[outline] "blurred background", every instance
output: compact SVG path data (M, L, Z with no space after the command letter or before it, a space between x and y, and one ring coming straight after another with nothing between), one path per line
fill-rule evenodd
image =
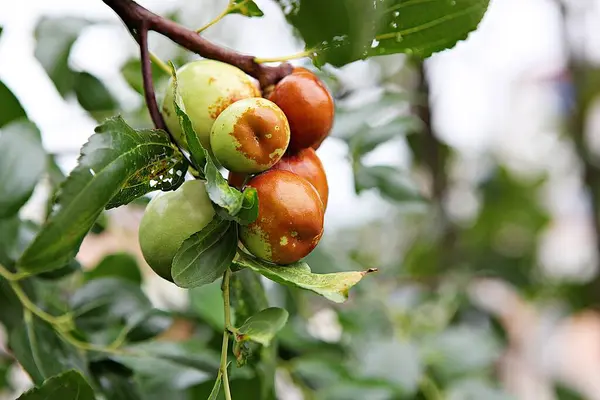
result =
M279 399L510 399L541 400L600 399L600 279L598 267L600 260L600 116L596 94L600 91L600 0L493 0L479 28L463 42L422 62L404 55L378 57L336 69L326 66L319 72L338 101L334 131L317 152L326 167L330 188L325 237L307 260L316 273L379 268L379 272L353 289L348 302L339 306L313 295L265 282L271 303L288 308L291 316L280 340L276 386ZM119 113L134 127L151 126L140 91L138 48L114 13L99 0L30 0L18 3L0 1L0 79L18 99L30 119L40 129L44 147L65 175L75 166L80 149L101 119ZM222 317L212 304L221 304L218 283L190 291L181 290L148 272L137 246L137 227L144 206L137 204L106 212L96 232L84 241L77 260L90 270L112 253L130 253L142 272L144 291L156 307L193 315L205 324L199 327L182 318L172 324L161 340L177 341L218 331ZM255 0L266 15L260 19L231 14L203 34L212 41L258 57L281 57L304 49L277 4L269 0ZM226 6L226 0L140 1L150 9L193 28L206 24ZM7 352L0 354L0 398L12 399L31 383ZM195 57L155 34L150 39L151 49L162 58L180 65ZM41 181L21 216L42 221L51 185L51 178ZM159 94L167 77L155 72ZM167 390L147 398L165 398ZM198 377L189 387L205 383ZM298 60L296 65L309 65L309 60Z

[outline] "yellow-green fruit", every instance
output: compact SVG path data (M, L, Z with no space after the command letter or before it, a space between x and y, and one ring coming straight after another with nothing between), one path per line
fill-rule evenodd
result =
M213 125L210 138L212 151L219 162L228 170L240 173L256 173L264 171L270 168L281 159L287 148L290 141L290 128L286 117L282 110L274 103L264 98L251 98L238 101L226 108L219 116Z
M194 129L204 147L210 150L210 133L212 125L221 112L231 104L242 99L261 96L260 91L251 78L238 68L225 63L211 60L198 60L189 63L180 68L177 72L178 93L181 97L185 111L192 123ZM187 142L180 126L179 120L175 112L173 102L173 82L172 77L167 86L162 106L162 113L166 124L180 146L187 149Z
M159 275L165 279L172 281L171 270L172 261L182 243L193 234L203 229L212 219L215 213L205 187L205 182L198 180L186 181L177 191L160 193L149 202L140 224L139 233L139 241L144 258L151 268Z

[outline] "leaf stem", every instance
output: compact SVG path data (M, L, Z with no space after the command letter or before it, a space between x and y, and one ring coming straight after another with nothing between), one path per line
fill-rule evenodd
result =
M170 75L171 73L169 66L163 61L155 54L153 52L149 52L149 56L151 61L162 70L168 74Z
M32 273L28 272L24 272L12 273L1 264L0 265L0 276L1 276L8 281L18 281L29 277L33 275Z
M7 270L4 266L0 265L0 275L7 280L11 288L25 309L26 309L43 320L55 326L72 326L72 317L70 313L59 316L54 316L39 308L27 295L20 286L18 282L25 275L14 274Z
M311 56L315 51L314 49L310 49L303 51L285 56L278 57L266 58L255 57L254 60L258 64L274 62L282 62L299 59Z
M228 353L229 337L231 325L230 295L230 285L231 269L228 267L224 273L222 286L223 296L224 312L225 326L221 353L220 372L223 378L223 383L226 400L231 400L231 395L229 385L227 368L228 362Z
M210 27L217 23L227 15L233 8L232 9L233 4L233 0L229 0L227 7L216 17L205 25L200 28L199 28L195 31L199 34Z

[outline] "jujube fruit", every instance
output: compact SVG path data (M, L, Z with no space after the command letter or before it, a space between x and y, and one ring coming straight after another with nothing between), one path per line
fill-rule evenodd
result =
M289 171L275 170L270 170L251 179L247 186L253 187L257 190L259 201L259 209L258 218L250 225L240 227L240 238L246 249L258 258L278 264L288 264L298 261L310 253L317 245L323 233L324 211L322 202L316 190L308 181Z
M236 67L225 63L211 60L199 60L188 63L177 70L178 93L181 97L184 109L191 121L194 129L204 147L210 150L210 131L214 122L221 112L231 104L242 99L254 97L260 97L260 91L248 75ZM162 107L162 112L166 125L180 146L187 149L187 140L180 126L179 120L174 109L173 100L173 80L172 77L167 86Z
M139 241L144 258L150 267L159 275L165 279L172 281L171 270L172 261L182 243L193 234L200 231L213 219L215 212L206 190L205 184L202 180L185 181L182 186L175 191L160 193L149 202L141 221L139 229Z
M268 98L279 106L287 116L291 132L291 138L289 148L290 152L295 152L308 147L318 146L327 136L332 128L334 116L334 107L333 98L321 80L311 72L303 68L296 68L291 74L283 78L273 89Z
M323 166L319 158L313 148L306 148L294 154L287 154L276 164L271 168L274 170L286 170L298 175L308 181L318 192L325 208L327 207L329 189L326 174Z
M250 98L235 102L225 109L218 117L212 126L210 138L212 151L217 160L228 170L243 173L256 173L264 171L270 168L279 161L287 149L290 139L290 128L286 117L282 110L274 103L264 98Z

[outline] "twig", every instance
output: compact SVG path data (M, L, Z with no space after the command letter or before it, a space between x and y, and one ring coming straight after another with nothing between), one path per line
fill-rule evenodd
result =
M152 76L152 71L150 62L150 58L148 46L148 29L145 23L142 23L137 33L141 56L141 66L145 100L152 120L156 128L167 131L166 125L160 112L156 99ZM176 143L170 132L171 138L171 142Z
M112 8L130 30L139 30L144 25L149 30L155 31L169 38L183 47L198 54L203 57L227 63L235 66L257 79L263 88L276 83L284 77L292 72L292 66L286 63L273 67L260 64L256 62L253 56L241 54L233 50L216 45L200 36L194 31L186 28L172 21L155 14L131 0L103 0L105 4Z

